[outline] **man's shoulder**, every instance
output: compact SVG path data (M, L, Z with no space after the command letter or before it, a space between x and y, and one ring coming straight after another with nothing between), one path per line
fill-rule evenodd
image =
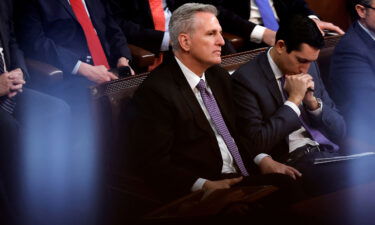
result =
M265 52L258 54L257 56L241 66L234 72L232 76L234 80L242 81L242 82L259 80L260 78L258 77L263 77L262 66L266 66L263 64L267 63L266 54Z

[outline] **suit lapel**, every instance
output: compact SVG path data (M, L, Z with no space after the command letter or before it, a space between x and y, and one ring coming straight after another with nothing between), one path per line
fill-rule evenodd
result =
M69 2L67 1L69 0L58 0L64 7L67 12L76 20L78 19L76 17Z
M185 100L193 115L198 127L209 133L214 134L206 117L203 111L190 86L181 70L176 61L173 57L170 62L174 79L181 93Z
M275 78L275 76L272 70L268 60L267 58L267 54L268 50L260 55L259 62L260 66L262 69L263 73L265 76L267 80L267 87L268 89L279 105L281 105L283 102L282 96L280 92L278 84Z

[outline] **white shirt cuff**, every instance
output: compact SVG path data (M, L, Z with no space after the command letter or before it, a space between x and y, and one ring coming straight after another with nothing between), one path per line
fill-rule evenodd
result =
M319 116L322 112L323 102L318 100L320 105L320 107L315 110L312 111L308 110L307 111L311 114L315 116Z
M254 163L257 165L259 165L262 159L266 157L272 157L270 155L263 153L261 153L257 155L254 159Z
M167 32L164 32L164 34L162 42L160 49L160 51L167 51L169 50L170 38L169 31L165 31Z
M79 60L73 69L72 74L77 74L79 68L82 62L80 61Z
M259 43L258 44L262 42L264 33L266 29L265 27L258 25L256 25L250 35L250 41L255 43Z
M316 19L321 20L315 15L309 15L308 17L311 19Z
M191 189L192 192L199 190L201 190L202 189L204 184L207 180L202 178L198 178L194 184L193 185Z
M298 116L299 117L301 113L300 110L296 104L290 101L287 101L283 104L286 105L292 108L292 109Z

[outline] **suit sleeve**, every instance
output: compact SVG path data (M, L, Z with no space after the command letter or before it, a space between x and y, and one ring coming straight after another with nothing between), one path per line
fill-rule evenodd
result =
M133 12L131 12L132 8L126 5L126 2L118 0L110 0L109 2L115 19L126 36L129 43L133 44L146 49L157 54L160 50L161 45L163 39L164 33L163 31L159 31L152 28L147 28L141 24L137 23L132 20L131 16Z
M300 122L297 114L289 106L281 105L269 118L265 118L263 110L268 110L264 107L269 107L267 103L262 101L258 94L266 87L252 79L253 84L249 84L249 80L245 77L250 75L243 70L238 70L233 76L233 83L234 97L237 110L237 117L238 115L237 123L240 134L246 138L250 150L254 151L253 155L256 155L260 153L266 153L270 154L272 149L279 143L285 140L290 133L300 128ZM273 99L269 99L269 101L273 101ZM256 90L257 87L261 89Z
M345 40L348 44L344 44L336 48L332 61L331 72L330 76L332 84L332 94L339 108L343 113L348 125L348 136L365 142L368 144L375 145L375 129L374 131L375 123L374 117L375 103L374 105L375 93L374 64L371 64L371 59L365 54L372 54L372 52L363 48L363 42L353 39ZM356 47L354 43L359 43Z
M346 134L346 125L342 115L340 115L334 103L327 92L323 83L320 77L320 74L316 63L311 64L312 70L316 75L314 77L315 87L315 96L321 98L323 104L323 108L322 113L317 117L313 116L309 117L313 120L312 124L317 128L323 132L330 140L336 143L340 143Z
M147 180L152 182L152 185L158 189L163 193L190 193L190 189L194 183L198 178L188 171L183 169L177 165L172 163L171 154L175 139L174 133L176 124L174 122L174 107L168 101L168 97L163 96L159 88L148 86L146 81L145 87L141 87L136 93L134 99L136 110L136 117L130 128L131 128L130 140L131 152L135 154L134 158L138 159L136 164L139 171L142 171L147 178Z
M66 75L71 74L76 63L80 60L80 56L77 55L68 49L58 45L50 38L46 35L42 21L41 16L39 12L41 10L37 1L32 0L28 1L23 1L23 17L20 21L18 25L20 31L18 36L20 41L21 45L28 57L34 58L38 60L43 61L56 67L63 70Z
M106 38L110 46L110 61L111 61L113 65L111 66L115 67L118 59L121 57L124 57L130 60L132 59L130 51L127 45L127 40L124 34L119 26L115 20L114 20L112 12L107 1L103 1L102 3L104 8L106 9Z

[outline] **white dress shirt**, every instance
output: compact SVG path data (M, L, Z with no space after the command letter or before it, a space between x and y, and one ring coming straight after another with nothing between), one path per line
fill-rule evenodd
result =
M201 79L205 80L205 73L200 77L193 72L188 68L176 57L175 58L188 82L203 111L211 127L215 134L221 154L223 162L223 165L221 173L236 173L237 171L234 162L233 158L221 135L218 132L208 112L201 96L200 92L196 87ZM190 190L194 191L201 189L206 179L200 177L194 184ZM208 92L212 93L208 83L206 83Z
M170 38L169 29L169 25L170 19L172 15L172 14L167 5L166 0L164 0L162 1L163 5L165 20L165 30L162 42L160 49L160 51L168 51L169 49Z
M306 130L302 125L299 129L293 132L288 136L289 142L289 153L307 144L315 146L319 145L317 142L311 139L305 135L303 134L306 134ZM299 107L294 103L290 101L286 100L285 96L284 95L283 88L281 83L281 79L283 75L281 71L276 64L272 58L269 51L273 48L269 49L267 53L267 57L276 80L285 105L293 109L292 110L298 115L296 116L300 116L301 113ZM323 105L323 103L321 103L319 108L315 110L311 111L309 110L305 110L308 112L312 115L317 117L321 114ZM254 159L254 162L258 165L263 158L270 155L268 155L264 153L260 153L262 154L258 154Z
M258 24L254 28L250 35L250 40L255 43L261 43L263 38L264 33L266 29L266 27L259 25L259 24L263 24L263 23L259 9L257 5L254 0L250 0L250 16L249 21L255 24ZM268 0L269 2L275 17L278 22L279 20L274 5L274 1L272 0ZM318 19L318 17L314 15L309 15L309 18L314 19Z
M363 29L364 29L365 32L368 33L371 38L375 41L375 33L371 31L364 25L359 21L358 22L359 26Z

